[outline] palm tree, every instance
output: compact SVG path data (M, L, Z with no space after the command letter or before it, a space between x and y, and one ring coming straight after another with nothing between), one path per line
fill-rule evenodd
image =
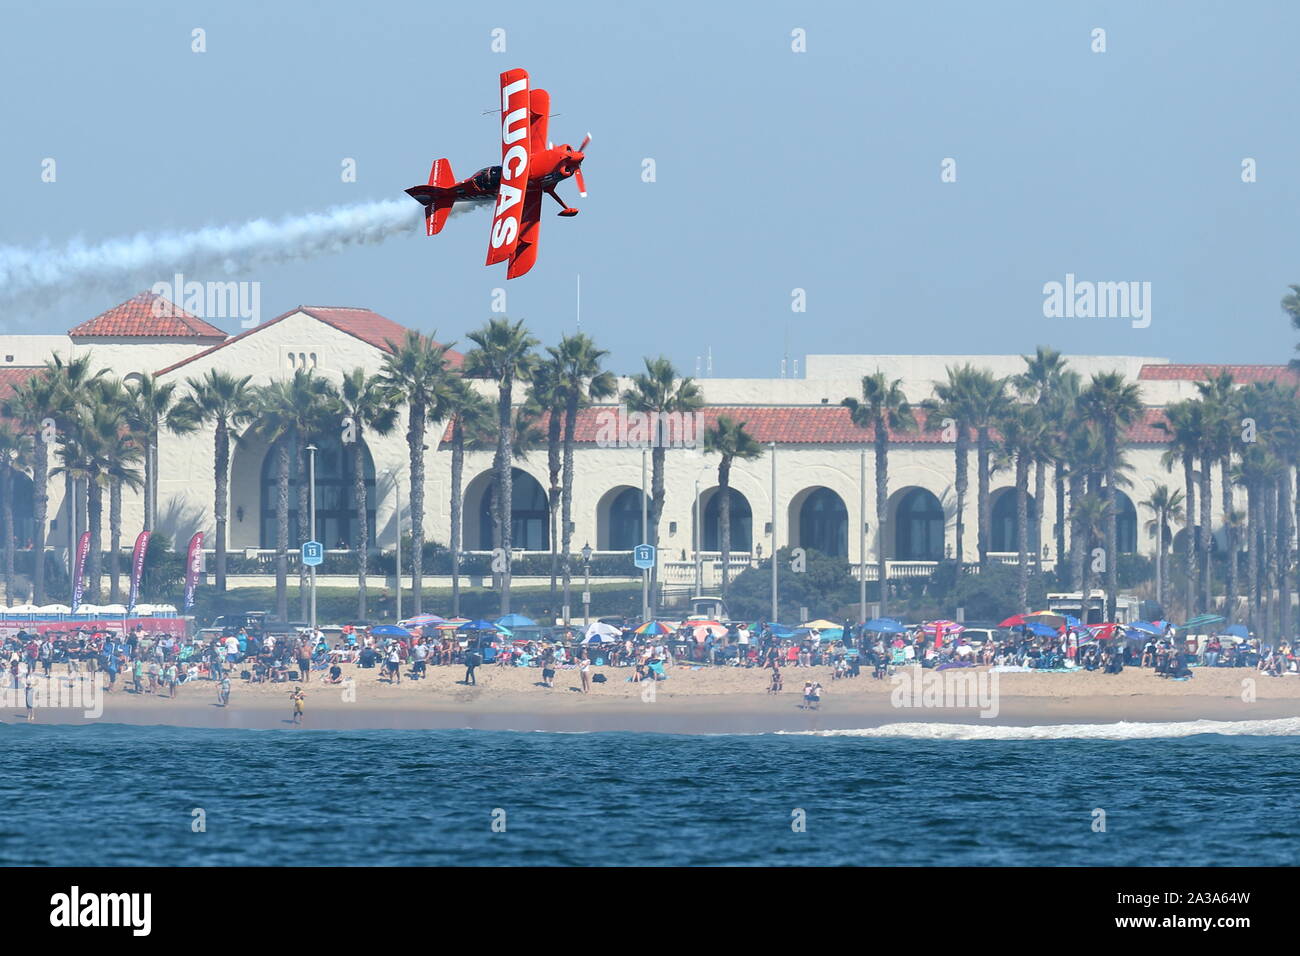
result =
M1011 404L998 426L1001 437L1001 447L1004 454L1014 461L1017 516L1018 590L1018 602L1020 613L1028 612L1029 555L1030 545L1028 507L1028 485L1030 465L1040 453L1046 429L1041 411L1034 405ZM1040 514L1042 489L1040 485L1038 502ZM1043 474L1040 466L1039 475Z
M398 420L398 403L394 400L393 391L379 375L368 375L364 368L357 367L345 375L341 385L340 408L344 418L346 443L350 444L354 477L353 497L358 529L355 545L358 565L358 620L367 620L368 561L370 544L365 464L365 435L369 432L382 436L390 435Z
M250 421L253 393L249 386L251 376L238 376L216 369L210 369L204 377L187 379L188 394L176 403L167 416L168 428L180 434L211 425L214 429L213 459L215 491L214 505L216 568L216 591L223 594L226 589L226 561L231 437Z
M561 491L563 410L566 404L565 392L560 380L561 371L557 360L553 356L539 362L535 368L530 386L528 403L540 414L545 414L547 423L548 503L550 561L550 590L552 606L556 600L559 575L559 545L558 526Z
M763 447L745 428L746 422L737 422L728 416L720 414L715 423L705 430L704 445L706 453L715 453L721 456L718 468L719 503L719 538L722 573L722 596L725 602L729 592L729 563L731 539L731 501L730 472L734 460L753 460L763 455Z
M1232 472L1233 452L1242 416L1239 397L1235 391L1231 374L1223 371L1202 383L1197 383L1197 388L1205 407L1207 426L1205 433L1205 452L1219 459L1220 482L1226 544L1226 591L1224 616L1229 624L1233 623L1237 596L1237 556L1236 525L1234 521Z
M559 347L548 349L559 370L565 401L562 445L563 477L561 496L561 512L564 607L570 606L572 534L572 507L574 476L574 449L578 408L617 395L617 381L614 375L601 367L609 352L597 347L592 339L583 333L562 337Z
M135 434L143 456L144 530L152 530L157 523L158 490L158 460L159 436L176 397L177 382L160 382L154 374L145 373L125 383L130 399L126 412L126 421Z
M3 415L14 422L15 426L32 440L31 462L33 483L34 532L32 538L32 602L41 606L46 602L45 585L45 543L48 518L49 490L49 448L57 438L56 415L60 409L58 380L46 369L37 372L15 387L3 404Z
M143 487L143 478L136 465L144 455L138 436L121 424L123 420L129 420L135 401L121 381L104 377L97 381L92 400L105 412L103 421L92 426L93 444L87 445L95 485L109 490L109 528L108 569L110 584L109 603L120 604L122 489L139 490Z
M14 605L14 570L15 548L13 502L14 473L26 468L30 460L33 443L31 437L16 429L8 422L0 422L0 534L3 538L3 567L6 602Z
M1056 523L1056 557L1060 567L1068 567L1065 557L1065 467L1058 450L1064 437L1061 426L1078 393L1080 376L1067 367L1067 361L1060 351L1039 345L1033 357L1022 356L1027 369L1014 379L1014 384L1023 399L1033 402L1043 414L1043 434L1040 446L1034 455L1035 473L1035 498L1037 505L1037 533L1035 537L1041 544L1046 486L1045 470L1048 464L1052 464L1055 495Z
M54 418L57 432L61 433L65 445L78 420L83 399L96 380L107 373L105 369L95 370L91 353L85 353L65 360L57 354L45 363L45 373L56 382ZM78 513L84 510L85 495L84 472L80 469L75 442L72 447L60 450L60 460L71 467L61 469L64 479L64 499L68 506L69 558L68 572L71 581L74 572Z
M669 358L644 359L645 371L632 377L632 385L621 394L622 401L630 411L647 415L655 425L651 445L651 499L649 503L647 542L658 549L658 531L665 498L664 474L666 446L663 430L671 419L665 416L682 416L695 413L703 404L703 397L697 384L692 378L680 378ZM652 616L656 605L658 561L650 572L650 609Z
M977 497L979 520L977 536L980 566L987 568L991 526L990 461L993 448L992 432L1004 415L1011 401L1008 391L1009 379L997 377L987 370L977 370L968 365L961 370L958 379L958 386L952 399L957 421L975 431L977 446Z
M1196 611L1196 559L1198 547L1195 466L1195 458L1201 448L1203 427L1203 406L1199 401L1184 400L1165 406L1164 421L1156 421L1156 427L1169 436L1169 445L1162 458L1165 469L1171 471L1176 462L1181 463L1184 478L1185 526L1186 531L1185 550L1186 573L1184 599L1186 616L1190 618Z
M1116 484L1120 463L1121 430L1127 429L1142 413L1141 392L1136 383L1126 381L1121 372L1094 373L1090 384L1080 396L1080 404L1085 414L1099 426L1103 437L1106 497L1110 504L1107 516L1106 561L1107 621L1114 621L1116 617L1118 590L1118 548Z
M925 428L930 432L944 427L944 422L951 422L955 428L955 455L954 478L955 506L955 555L959 580L964 564L964 513L968 482L970 428L962 417L967 412L961 400L967 376L973 372L970 365L959 368L947 367L947 380L934 385L935 397L922 403L927 413Z
M465 375L493 380L498 388L497 421L497 447L494 462L495 479L494 516L499 547L504 555L504 569L501 575L501 615L510 613L513 485L512 474L514 455L512 449L514 426L512 419L513 388L516 381L526 383L530 381L537 362L533 349L540 343L525 328L522 320L513 323L505 317L497 317L467 336L477 346L465 356Z
M487 401L463 379L457 377L450 381L446 402L451 428L451 439L450 546L452 570L452 617L460 617L460 565L463 546L463 482L464 460L467 437L478 433L485 427L491 416L491 409Z
M888 604L887 556L886 552L888 509L888 457L890 432L914 431L917 425L912 407L901 387L901 379L888 380L883 372L878 371L861 379L862 398L845 397L840 404L849 409L851 419L859 428L869 428L873 431L875 478L878 577L880 585L880 615L887 616ZM866 557L862 555L864 574Z
M1150 496L1141 504L1153 513L1153 517L1147 524L1147 529L1156 539L1155 580L1156 602L1163 607L1163 587L1162 564L1167 542L1172 542L1171 522L1181 522L1184 516L1183 508L1184 496L1182 491L1175 489L1171 491L1165 484L1158 484L1152 491Z
M55 451L56 467L50 471L52 475L64 477L69 516L75 515L83 510L87 516L86 532L90 531L89 487L93 473L89 465L84 443L86 427L82 420L86 410L77 406L75 419L67 420L61 431L60 441ZM73 537L70 549L69 583L71 595L75 596L80 582L88 577L91 554L87 553L87 565L83 566L81 579L75 574L78 541ZM93 535L90 540L92 547L98 542ZM70 600L75 608L77 602Z
M387 342L388 351L381 374L384 384L393 390L396 399L405 403L408 415L407 442L408 447L412 549L411 562L414 614L422 614L422 580L423 564L425 473L424 458L426 429L429 421L441 419L449 381L445 346L413 330L409 330L401 343Z
M314 374L312 370L298 368L288 382L288 386L296 415L293 437L297 468L297 529L300 542L316 540L318 530L311 525L310 509L311 485L309 478L309 447L323 440L339 422L341 416L337 391L329 381ZM300 619L308 619L310 598L309 585L310 570L306 564L299 561L299 578Z

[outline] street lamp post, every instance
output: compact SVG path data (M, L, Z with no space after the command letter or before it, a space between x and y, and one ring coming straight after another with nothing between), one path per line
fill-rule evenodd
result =
M864 447L860 453L860 524L859 547L860 560L859 577L859 608L860 624L866 624L867 586L867 535L866 512L867 505L866 482L866 451Z
M702 566L700 549L702 542L700 504L700 485L698 475L695 481L694 518L694 539L693 543L694 557L695 587L695 597L702 596Z
M643 543L649 544L647 482L647 450L642 448L642 473L641 480L642 502L642 539ZM650 568L643 569L642 621L648 621L650 617L649 607L650 603Z
M589 543L585 543L581 552L584 564L584 590L583 594L584 614L584 628L588 627L590 623L590 563L593 552Z
M316 529L315 460L317 446L311 444L306 447L309 454L309 540L315 540ZM310 623L314 634L317 623L317 569L314 564L310 569Z
M778 619L778 560L777 517L777 478L776 443L772 441L769 445L771 456L771 520L772 530L771 553L771 623L776 623Z

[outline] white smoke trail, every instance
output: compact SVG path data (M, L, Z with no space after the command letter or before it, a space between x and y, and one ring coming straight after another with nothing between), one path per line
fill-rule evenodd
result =
M186 232L143 233L91 243L78 238L59 246L47 242L35 247L0 246L0 302L13 306L48 307L66 298L130 296L179 271L199 280L217 272L227 275L246 273L251 269L313 258L354 246L375 244L400 234L421 235L422 207L408 199L388 199L352 205L277 220L259 219L237 225L208 227ZM452 215L464 214L473 204L456 204ZM8 318L20 317L11 310Z

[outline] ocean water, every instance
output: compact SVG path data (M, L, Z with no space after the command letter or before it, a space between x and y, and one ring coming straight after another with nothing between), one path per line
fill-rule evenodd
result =
M689 736L614 733L566 734L469 731L239 731L113 726L0 726L7 771L0 780L0 863L7 865L858 865L1290 865L1300 861L1295 798L1300 791L1300 722L1283 720L1224 725L1099 725L1052 729L908 725L824 734ZM1105 811L1105 832L1095 831L1096 809ZM799 810L807 827L796 833Z

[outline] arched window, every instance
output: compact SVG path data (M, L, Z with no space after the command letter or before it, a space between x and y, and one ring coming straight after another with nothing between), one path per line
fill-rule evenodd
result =
M1127 494L1117 488L1115 492L1117 523L1117 544L1118 552L1122 554L1128 554L1137 552L1137 514L1134 504Z
M940 501L934 494L923 488L914 488L906 493L899 502L895 514L895 559L906 561L939 561L944 559L944 538L945 516Z
M609 549L615 551L630 551L637 545L643 543L642 520L642 494L638 488L626 488L611 502L609 510Z
M799 545L806 549L814 549L833 557L847 557L848 551L847 543L848 519L847 509L842 499L830 489L823 487L815 490L805 500L799 513Z
M996 553L1005 553L1018 552L1017 492L1013 489L1006 489L997 496L992 509L992 525L990 537L989 550ZM1037 513L1037 505L1033 496L1027 495L1028 537L1028 551L1031 555L1037 553L1039 547Z
M752 517L750 505L745 496L733 488L730 492L730 550L745 552L752 550ZM720 489L711 496L704 508L703 523L702 551L719 551L721 547L721 534L720 525L722 493Z
M313 537L330 549L356 547L359 537L355 511L355 476L352 447L344 447L338 439L319 439L317 445L315 469L316 501L316 528ZM276 548L279 444L264 455L261 472L261 504L260 541L263 548ZM295 549L308 538L300 531L298 515L298 466L295 446L290 445L289 503L289 546ZM375 543L375 470L370 453L363 445L362 452L367 493L367 518L370 542Z
M511 550L545 551L549 549L549 510L546 492L538 481L526 472L514 467L512 471ZM480 548L487 551L493 548L493 522L492 511L495 498L495 486L490 483L480 501Z

